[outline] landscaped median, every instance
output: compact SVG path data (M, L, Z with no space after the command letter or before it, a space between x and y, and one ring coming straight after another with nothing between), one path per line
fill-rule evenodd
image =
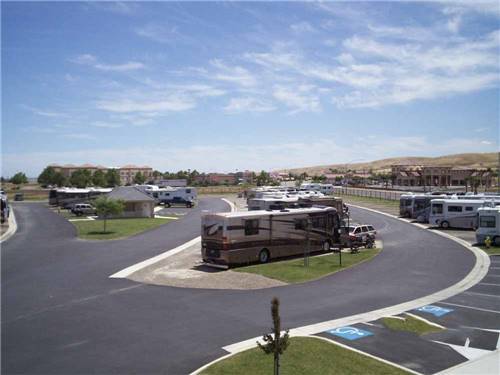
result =
M318 338L308 337L291 337L289 348L281 355L280 372L287 375L324 374L353 374L390 375L409 374L403 370L385 363ZM200 373L204 375L235 375L239 374L266 375L273 373L273 356L264 354L260 348L253 348L237 354L213 364Z
M233 271L258 274L270 278L282 281L288 283L297 283L309 281L323 277L348 268L372 258L381 251L377 248L372 249L361 249L358 253L342 252L342 265L340 265L339 259L340 253L331 253L313 256L309 257L309 265L304 267L304 258L298 258L290 260L276 261L270 263L234 268Z
M84 239L107 240L129 237L165 224L173 220L174 219L154 218L126 218L122 219L107 219L106 232L103 231L103 220L92 220L72 221L71 223L77 228L78 236Z

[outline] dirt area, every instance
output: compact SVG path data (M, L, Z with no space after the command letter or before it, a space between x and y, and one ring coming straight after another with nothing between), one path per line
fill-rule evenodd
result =
M286 283L254 274L241 273L209 267L201 264L200 249L200 243L173 256L136 272L129 277L129 279L139 282L150 284L192 288L215 289L238 289L242 290L267 288L286 285Z

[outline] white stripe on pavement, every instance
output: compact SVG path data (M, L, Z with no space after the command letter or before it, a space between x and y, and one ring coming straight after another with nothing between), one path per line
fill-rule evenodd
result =
M447 305L460 307L470 309L487 312L495 313L500 314L500 311L493 310L482 308L465 305L447 302L439 302L439 304L442 304Z

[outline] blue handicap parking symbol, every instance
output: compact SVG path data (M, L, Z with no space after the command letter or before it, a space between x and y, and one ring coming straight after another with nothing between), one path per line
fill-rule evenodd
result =
M437 317L440 317L454 310L452 309L443 308L441 307L432 305L428 305L417 309L417 311L426 312L424 313L429 313Z
M341 327L327 331L330 334L344 338L350 340L356 340L365 337L373 335L373 333L365 330L361 330L361 329L349 326L344 326L346 327Z

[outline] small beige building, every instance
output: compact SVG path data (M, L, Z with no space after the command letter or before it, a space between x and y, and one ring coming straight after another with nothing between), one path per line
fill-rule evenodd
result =
M115 188L108 194L108 198L122 200L125 205L124 210L121 217L132 218L154 218L154 214L155 200L147 194L133 186L121 186Z

